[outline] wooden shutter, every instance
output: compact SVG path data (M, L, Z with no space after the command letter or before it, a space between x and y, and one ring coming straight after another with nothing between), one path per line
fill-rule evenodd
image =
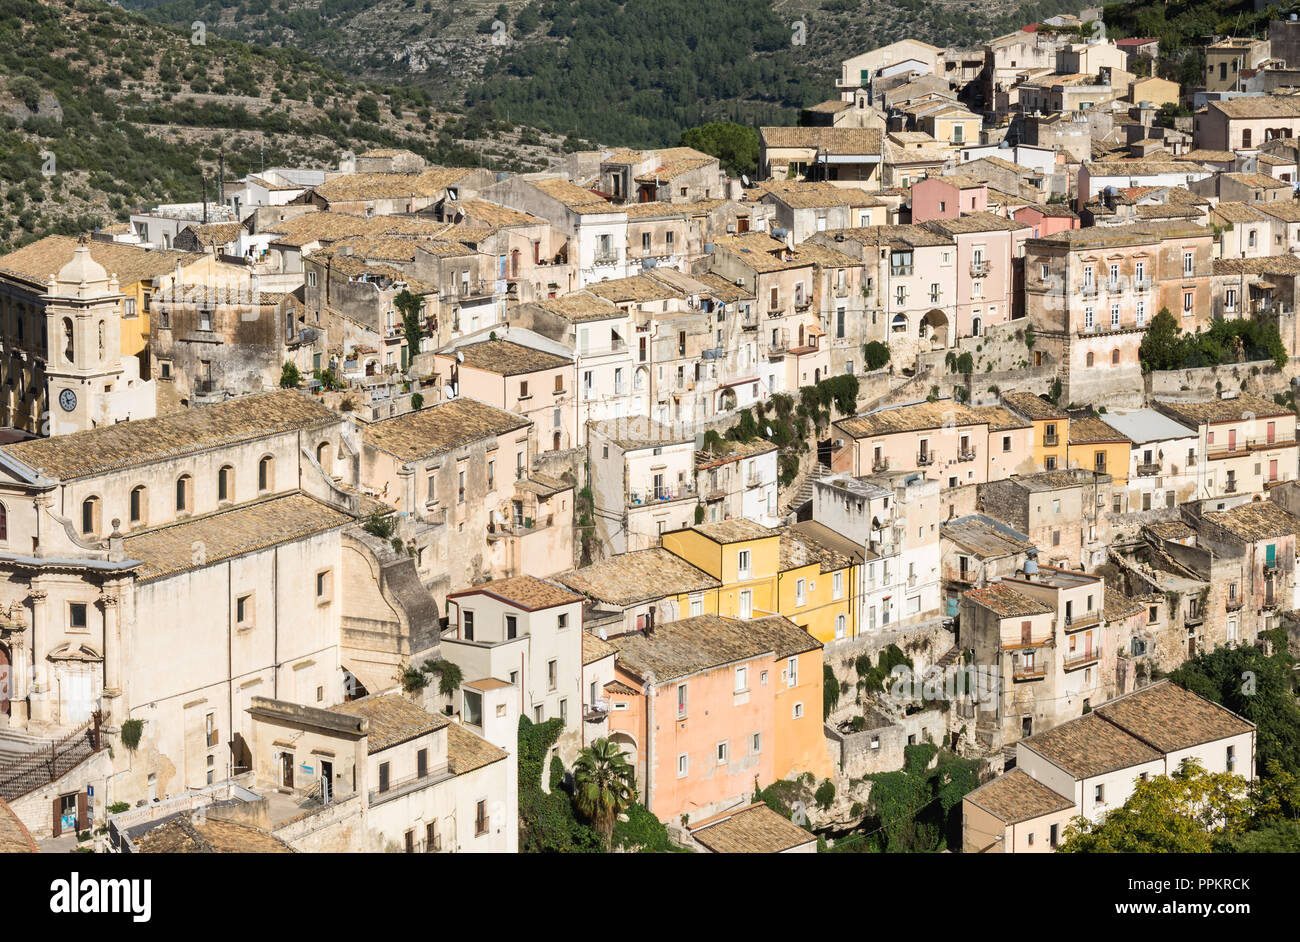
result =
M82 791L77 794L76 804L77 812L77 832L89 830L88 804L86 792Z
M61 800L58 796L53 799L53 824L52 833L53 837L57 837L61 836Z

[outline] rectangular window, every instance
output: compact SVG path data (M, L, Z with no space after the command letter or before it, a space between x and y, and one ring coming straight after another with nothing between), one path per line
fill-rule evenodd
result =
M728 752L729 750L728 743L724 741L717 744L716 752L718 765L725 765L728 760Z
M738 616L743 619L748 619L752 617L752 590L745 589L739 593Z
M417 777L422 778L428 774L428 753L427 749L419 749L417 752Z
M836 600L842 599L844 590L843 585L843 571L836 571L833 575L833 598Z
M748 689L748 670L747 666L739 666L735 668L735 692L739 693L744 692Z
M382 793L389 791L390 779L390 765L387 761L379 764L379 780L378 791Z
M461 613L462 636L464 640L474 641L474 612L471 610L466 610Z
M787 668L786 675L788 687L796 686L798 682L798 657L791 657L787 659Z
M687 684L679 684L677 687L677 712L679 720L687 715Z
M737 555L738 578L743 579L747 579L751 577L751 552L748 550L740 550Z
M688 773L688 754L679 754L677 762L677 778L684 778Z
M801 578L796 580L796 606L805 606L807 601L806 592L806 580Z
M557 666L557 661L553 659L547 662L547 672L548 690L553 691L557 689L557 681L558 677Z
M208 713L205 717L205 739L207 748L214 748L218 743L219 735L216 726L215 713Z
M487 812L486 800L480 800L476 803L475 826L475 836L481 836L487 833L489 829L489 818Z

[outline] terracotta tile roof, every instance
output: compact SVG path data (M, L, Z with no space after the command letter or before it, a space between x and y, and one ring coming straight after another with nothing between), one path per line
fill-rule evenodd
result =
M170 250L149 250L128 244L90 240L89 244L90 256L112 276L116 276L120 287L124 288L143 280L174 273L178 263L184 266L208 258L205 254ZM51 235L0 257L0 278L10 274L21 280L44 287L50 278L71 260L79 241L74 237Z
M460 446L527 427L531 423L522 416L493 407L476 399L462 397L370 424L364 429L364 438L367 443L405 462L416 461L449 451Z
M1078 779L1087 778L1157 760L1163 756L1161 752L1103 718L1096 711L1021 741L1024 746L1039 754Z
M0 798L0 854L7 853L39 853L38 846L25 826L12 809L4 800Z
M378 236L386 234L431 238L449 232L453 227L446 223L408 217L381 216L371 217L345 213L311 212L277 222L261 231L275 235L273 243L291 246L300 246L315 242L327 243L354 236Z
M292 542L354 522L354 518L299 492L219 511L128 536L123 543L127 558L142 561L137 573L140 582L203 566L280 544ZM195 546L202 546L202 554L196 558Z
M1235 163L1236 156L1235 152L1204 149L1197 148L1175 156L1174 160L1201 163L1205 162L1220 163Z
M545 194L559 201L572 211L579 214L621 213L622 209L592 192L562 178L551 178L532 181L534 187Z
M971 407L974 413L988 421L990 432L998 432L1016 429L1032 428L1032 423L1011 410L1001 406L991 405L987 406Z
M1255 204L1259 212L1289 223L1300 222L1300 201L1294 200L1275 200L1270 202Z
M1300 258L1288 253L1279 255L1248 258L1221 258L1213 260L1213 270L1215 275L1238 275L1243 274L1300 276Z
M296 852L290 845L257 827L207 816L201 823L195 823L186 813L171 817L159 826L149 831L134 842L137 853L268 853L287 854Z
M454 775L463 775L507 758L508 753L466 729L460 723L451 723L447 730L448 768Z
M337 414L306 396L290 389L241 397L209 406L193 407L159 417L125 422L72 434L5 445L3 452L53 477L65 480L159 461L286 432L324 426L340 420Z
M1165 753L1178 751L1221 739L1252 732L1254 725L1220 705L1203 698L1169 681L1165 680L1107 702L1094 710L1100 717ZM1243 759L1248 763L1252 760L1248 756Z
M582 631L582 654L584 666L616 654L617 648L588 631Z
M702 155L698 157L689 157L674 159L662 164L654 170L638 175L635 179L637 183L661 182L671 181L692 171L718 163L717 158Z
M583 601L583 597L569 590L530 575L520 575L512 577L494 580L452 593L447 597L455 598L484 593L488 594L528 611L534 611Z
M781 853L816 841L816 836L763 804L758 803L739 810L710 818L690 831L692 838L713 853Z
M186 229L191 232L201 244L222 245L235 242L238 238L242 230L242 224L238 222L228 222L224 223L200 224L189 225Z
M779 536L778 530L768 528L754 521L742 517L713 523L698 524L690 528L715 542L723 545L738 542Z
M759 131L761 140L766 149L803 148L824 149L828 154L837 155L881 154L882 148L882 133L878 129L825 127L761 127Z
M979 558L989 558L1024 553L1036 546L1026 535L1019 533L1008 526L981 516L972 516L941 524L940 533L942 539L948 539Z
M904 249L929 246L942 246L955 244L953 238L945 233L934 231L923 225L904 224L866 227L847 228L830 232L831 237L842 233L847 240L874 246L885 245Z
M502 227L546 225L545 221L528 213L481 199L460 200L457 207L469 218L492 227Z
M488 340L459 347L456 352L463 355L463 365L506 376L513 376L573 365L573 359L505 340Z
M1064 230L1042 238L1028 241L1037 244L1064 244L1076 248L1095 248L1156 243L1167 239L1188 238L1212 238L1212 231L1201 225L1177 221L1146 221L1125 225Z
M858 207L872 207L889 205L884 201L860 188L840 187L819 187L812 188L773 188L765 195L794 209L815 208L825 208L841 206Z
M656 626L648 636L640 631L611 638L610 643L617 649L619 665L643 680L652 674L657 685L697 672L767 655L776 656L778 649L799 653L799 649L810 650L819 645L808 633L780 616L752 621L734 620L711 614L706 614ZM812 647L806 647L806 639L811 639Z
M1117 621L1145 612L1145 605L1112 588L1107 586L1104 593L1103 608L1103 616L1108 622Z
M1043 420L1064 419L1068 418L1068 413L1051 403L1043 397L1027 392L1005 393L1002 398L1007 406L1029 419L1034 421Z
M972 408L951 400L941 400L934 402L916 403L840 420L835 424L851 437L858 439L902 432L908 432L939 428L948 422L958 426L986 424L989 419Z
M1285 189L1289 190L1293 187L1292 183L1278 180L1270 175L1255 173L1223 173L1222 178L1227 179L1245 186L1266 189Z
M862 547L818 521L808 520L793 524L781 529L780 557L782 570L817 563L822 574L844 569L864 559Z
M358 200L385 199L401 200L414 195L418 197L434 197L476 171L471 168L449 168L431 167L417 173L401 173L371 172L342 174L312 188L315 194L330 202L344 202Z
M641 219L678 218L684 218L691 215L689 204L676 204L664 201L650 201L642 203L631 203L621 207L626 213L629 220Z
M614 303L639 302L668 299L684 299L685 295L679 290L656 279L641 275L635 275L589 284L585 290L591 294Z
M1300 519L1272 501L1265 500L1246 503L1226 511L1206 511L1203 515L1204 519L1246 542L1251 542L1293 535L1300 531Z
M1239 421L1248 414L1257 417L1293 416L1291 411L1261 397L1242 392L1238 397L1227 399L1216 399L1194 402L1177 402L1157 401L1156 406L1159 410L1193 428L1197 428L1200 424Z
M723 303L732 303L745 299L754 299L756 295L743 286L738 286L732 281L714 272L700 273L693 276L696 280L708 286L713 296Z
M802 254L802 245L791 251L786 248L786 243L765 232L750 232L743 235L723 237L714 240L715 251L726 251L747 267L756 272L770 272L809 267L815 263L813 259Z
M1013 231L1029 228L1027 224L988 212L963 213L959 218L934 220L922 224L929 228L939 230L951 236L958 234L1003 231Z
M1036 780L1020 769L1015 769L996 778L966 795L965 799L1007 825L1020 823L1050 814L1062 812L1074 808L1074 803Z
M1209 102L1207 107L1220 111L1230 119L1277 118L1300 117L1300 97L1267 95L1265 96L1249 96L1220 101Z
M759 439L749 443L725 439L720 444L712 447L719 450L710 451L699 448L695 455L695 464L697 471L717 467L761 454L765 454L776 450L777 446L769 442Z
M998 582L983 588L972 589L962 594L964 598L987 609L1002 618L1015 617L1024 617L1054 612L1053 608L1038 600L1025 595L1008 585Z
M1070 419L1068 434L1069 444L1115 443L1131 443L1130 439L1095 415Z
M579 291L557 298L538 301L537 306L549 312L575 323L590 320L601 320L619 317L626 317L626 312L611 302L585 291Z
M621 607L625 607L669 596L704 591L721 586L718 580L665 549L658 547L617 555L583 568L558 575L555 579L587 597Z
M430 713L414 703L397 694L369 696L330 707L331 712L367 719L369 724L368 737L368 754L373 754L411 740L427 733L453 725L450 719L442 715Z
M692 437L642 415L637 415L619 419L594 420L587 423L590 431L616 444L625 451L679 444L693 441Z

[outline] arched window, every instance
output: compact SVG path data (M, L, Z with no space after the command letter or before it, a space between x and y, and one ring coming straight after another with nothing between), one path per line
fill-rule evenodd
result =
M98 324L98 341L99 359L102 363L105 357L106 347L106 336L105 323L101 320Z
M1111 360L1112 365L1118 365L1120 362L1120 351L1118 348L1112 349Z
M905 315L901 314L896 314L892 320L891 325L891 330L894 332L905 332L907 328L907 319Z
M144 485L138 485L131 490L129 505L129 522L134 525L144 522L146 505L146 489Z
M7 508L2 504L0 504L0 542L4 542L7 541Z
M218 500L224 502L234 500L234 470L232 466L227 465L220 468L218 479Z
M176 499L175 505L177 512L186 512L192 509L193 494L192 479L191 475L186 474L179 477L176 481L175 493Z
M517 249L511 251L510 262L510 277L516 279L519 277L520 267L520 251Z
M317 462L327 474L332 473L332 465L330 451L330 444L327 440L318 444L316 452Z
M1086 366L1090 367L1094 366L1095 358L1093 352L1088 352L1086 359Z
M64 356L67 363L73 363L75 351L74 346L74 332L73 323L70 318L63 318L63 325L65 344Z
M972 322L972 336L979 337L981 333L982 323L980 318L974 318Z
M85 535L93 535L99 531L99 512L100 502L98 497L89 497L82 502L81 525L81 532Z
M258 467L258 486L259 492L265 492L274 489L274 460L272 456L268 455L260 459Z

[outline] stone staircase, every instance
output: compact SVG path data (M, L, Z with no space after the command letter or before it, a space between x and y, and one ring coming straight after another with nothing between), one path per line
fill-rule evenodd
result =
M962 658L962 652L957 645L953 645L949 650L942 655L936 663L936 665L939 669L944 671L958 664Z
M830 468L819 462L803 478L793 496L786 503L786 513L793 513L813 499L814 491L814 482L818 479L831 473Z

